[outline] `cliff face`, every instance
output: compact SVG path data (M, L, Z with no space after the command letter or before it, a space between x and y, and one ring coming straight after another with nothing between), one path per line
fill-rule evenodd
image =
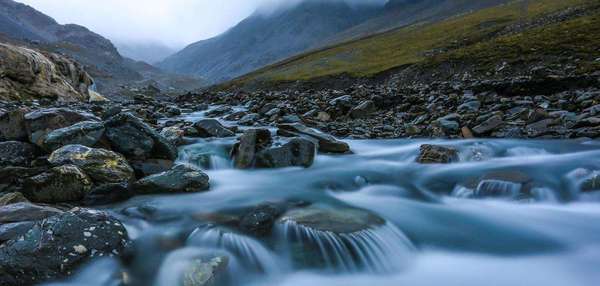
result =
M64 102L89 100L88 90L94 82L78 63L60 55L51 53L44 53L28 48L0 43L0 100L22 100L46 98Z

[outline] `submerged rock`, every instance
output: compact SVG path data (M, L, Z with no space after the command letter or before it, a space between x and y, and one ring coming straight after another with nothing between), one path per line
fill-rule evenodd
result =
M71 145L76 144L91 147L95 146L100 140L104 134L105 129L103 123L95 121L83 121L75 124L71 126L55 130L47 134L42 144L45 149L48 150L53 151L67 145Z
M256 207L247 213L243 215L239 223L240 229L245 232L257 236L266 236L270 234L272 230L274 224L278 217L282 215L285 210L281 205L273 204L264 204Z
M420 153L417 159L417 163L426 164L439 163L444 164L458 161L459 159L457 150L453 148L443 146L435 145L425 144L420 147Z
M236 135L232 131L224 127L218 120L212 119L204 119L195 123L194 126L198 132L200 137L206 138L211 137L215 137L219 138L226 137L230 137Z
M64 165L55 167L46 172L27 179L24 184L24 188L23 192L26 197L33 202L40 203L52 203L75 202L81 201L91 189L93 184L90 178L80 169L73 165Z
M51 280L62 278L73 273L76 269L94 258L116 256L121 255L129 242L127 232L121 223L105 213L101 212L83 209L76 209L39 221L26 233L18 238L12 239L5 243L0 249L0 285L10 286L39 284Z
M80 145L68 145L53 152L48 159L50 163L56 166L67 165L74 165L80 168L97 184L130 182L134 177L134 172L124 157L114 152L108 150L92 148Z
M278 220L281 223L292 223L307 228L324 232L329 232L337 234L354 233L383 225L385 222L383 219L368 211L354 208L329 208L314 206L310 206L312 207L293 209L287 212Z
M305 137L312 140L316 141L318 145L318 149L320 152L331 153L350 153L350 148L348 144L344 142L338 140L334 137L330 135L322 133L298 123L294 124L282 124L278 125L278 134L282 136L291 137Z
M184 193L205 191L209 189L209 177L201 171L188 165L177 165L168 171L146 177L133 184L133 188L136 194L152 194L175 193Z
M256 156L255 166L259 168L278 168L291 167L295 166L308 168L313 164L316 154L316 146L312 141L301 138L294 138L289 142L280 147L275 147L259 152Z
M217 284L219 274L227 269L229 258L226 256L217 256L210 258L199 258L192 260L183 275L183 286L216 286Z

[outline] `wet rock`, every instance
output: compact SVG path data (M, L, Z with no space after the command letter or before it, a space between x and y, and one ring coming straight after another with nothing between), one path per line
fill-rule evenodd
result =
M504 124L504 123L501 116L497 115L495 115L485 121L479 125L478 125L471 130L475 133L475 134L480 136L488 134L493 131L497 128Z
M453 148L442 146L425 144L420 147L420 153L417 159L417 162L423 164L436 164L434 163L445 164L455 162L459 160L458 155L458 151Z
M28 134L25 125L25 114L28 113L27 109L22 108L4 112L0 111L0 141L26 141L28 138Z
M518 171L495 171L486 174L479 178L476 182L468 184L468 187L474 188L473 196L477 198L500 197L515 199L525 198L529 196L532 189L533 189L534 185L533 179L526 174Z
M355 119L365 118L374 113L378 110L374 102L370 100L366 100L368 101L364 101L357 106L353 108L350 112L350 116Z
M235 167L241 169L245 169L253 167L254 165L256 154L270 146L272 142L271 133L268 129L251 129L245 131L243 135L240 137L239 142L235 145L233 150L234 164Z
M218 256L210 258L198 258L191 261L189 267L184 271L183 278L183 286L216 286L219 279L218 276L228 268L229 258L226 256Z
M302 120L299 116L295 115L286 115L282 117L281 116L280 122L285 123L297 123L302 122Z
M350 153L350 148L348 144L344 142L338 140L334 137L330 135L322 133L298 123L294 124L282 124L278 125L278 129L277 133L282 136L291 137L304 137L316 141L318 145L318 149L320 152L331 153Z
M285 208L279 205L273 204L265 204L256 207L241 217L239 226L242 231L249 233L255 236L265 236L270 235L274 224L278 217L279 217L285 212Z
M52 203L75 202L81 201L84 197L91 189L93 184L90 178L80 169L73 165L64 165L52 168L48 171L25 180L23 193L30 201L38 203Z
M165 172L146 177L133 184L133 189L136 194L152 194L175 193L184 193L205 191L209 189L209 177L201 171L188 165L177 165L170 170Z
M155 158L175 160L177 156L177 150L174 145L169 142L166 138L158 133L151 127L140 119L129 113L122 113L112 117L105 122L106 130L105 134L114 150L129 157L136 158Z
M0 225L0 245L7 241L20 237L27 233L35 224L35 222L29 221L24 221L26 222L21 222L4 224Z
M329 232L337 234L354 233L382 225L386 222L376 215L365 210L350 208L328 208L317 206L310 206L312 207L294 209L287 212L277 221L280 223L292 223L302 227L325 232Z
M236 135L232 131L226 128L218 121L214 119L206 119L196 122L194 125L198 132L200 137L206 138L211 137L223 138L224 137L230 137Z
M206 116L211 117L215 117L222 116L229 113L233 112L233 109L229 106L220 106L206 113Z
M0 250L0 284L9 286L16 285L31 285L65 277L71 274L78 268L94 258L116 256L121 255L129 242L127 232L121 223L103 212L81 209L74 210L53 216L37 223L25 234L18 238L7 241Z
M9 141L5 142L0 142L0 167L10 166L21 167L26 167L30 166L32 162L35 158L37 153L35 146L31 145L32 144L16 141Z
M105 129L103 122L91 121L82 121L71 126L55 130L47 134L42 144L43 148L50 151L53 151L67 145L71 145L76 144L91 147L95 146L100 140L104 134Z
M68 127L82 121L100 121L99 118L89 113L74 110L65 108L51 108L47 109L43 109L32 112L25 115L25 123L26 129L29 135L29 141L39 146L43 146L43 143L47 134L57 129Z
M185 132L183 130L178 127L174 126L170 127L167 127L162 129L160 133L161 137L162 136L169 142L174 146L179 146L184 145L185 142L184 137Z
M8 193L1 195L0 196L0 207L12 204L24 202L28 202L28 200L24 197L22 193L18 192L14 192L12 193Z
M79 145L68 145L53 152L48 159L50 163L56 166L67 165L74 165L80 168L97 184L130 182L134 177L134 172L124 157L114 152L103 149L97 149Z
M256 156L255 166L258 168L278 168L291 167L295 166L308 168L313 164L316 153L316 146L312 141L301 138L295 138L281 147L275 147L259 152Z
M55 208L44 206L35 205L27 202L21 202L0 207L0 224L21 222L26 221L35 221L43 219L60 214L63 212Z
M113 183L109 184L106 184L94 187L90 191L86 193L81 203L86 206L92 206L105 205L119 202L124 201L132 197L132 193L129 189L128 184L124 183Z
M251 126L255 124L259 119L260 118L259 114L253 113L252 114L248 114L241 118L238 123L241 125L246 126Z

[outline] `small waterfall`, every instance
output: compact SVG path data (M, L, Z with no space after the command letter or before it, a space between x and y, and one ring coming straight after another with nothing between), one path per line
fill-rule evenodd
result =
M508 181L498 180L482 180L478 185L474 192L474 197L507 197L512 198L517 197L520 193L522 188L522 184Z
M373 273L384 273L396 271L405 263L408 255L414 247L408 238L396 227L389 223L352 233L337 233L310 228L290 220L278 224L278 231L284 241L288 243L288 251L296 251L300 254L306 256L304 260L309 259L317 261L316 266L335 271L352 272L365 271Z
M195 229L188 238L188 245L219 248L232 253L238 257L242 265L251 269L251 270L269 274L275 274L281 268L275 259L273 254L259 242L249 237L234 233L224 231L218 228L212 227L204 227Z

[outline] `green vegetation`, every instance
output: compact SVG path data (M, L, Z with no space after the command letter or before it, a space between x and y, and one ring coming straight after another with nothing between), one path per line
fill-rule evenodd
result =
M267 67L238 79L232 83L269 82L283 82L314 79L321 77L345 74L355 77L370 77L391 69L410 64L430 65L448 61L463 61L480 64L483 69L502 61L531 60L540 54L555 55L569 53L575 57L597 55L600 44L600 13L597 0L531 0L526 13L521 0L432 23L419 23L380 34L307 53ZM575 7L594 7L593 11L587 15L553 23L535 23L539 18ZM518 23L533 23L522 30L511 31L508 26L518 27ZM592 62L588 65L598 65ZM591 66L587 68L598 68Z

